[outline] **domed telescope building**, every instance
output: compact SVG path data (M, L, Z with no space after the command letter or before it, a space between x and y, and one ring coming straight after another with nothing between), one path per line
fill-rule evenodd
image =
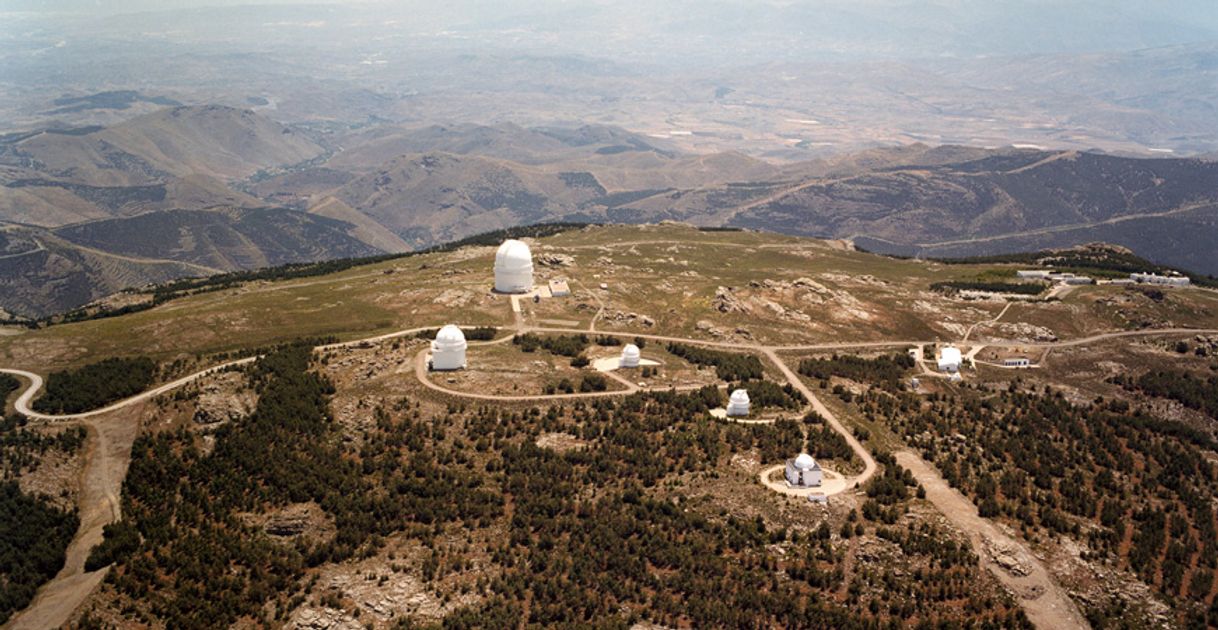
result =
M737 389L731 393L726 411L726 414L731 417L740 417L749 415L750 401L747 391L744 389Z
M820 487L823 482L823 471L813 457L806 453L801 453L797 457L787 460L785 468L785 477L788 484L794 488L809 488Z
M495 291L502 293L527 293L533 289L533 264L530 249L526 243L514 239L510 239L503 242L497 252L494 265L495 282L494 287Z
M619 368L634 368L639 366L641 357L639 348L634 344L628 344L623 348L619 362Z
M461 329L454 325L446 325L438 331L431 345L431 369L438 371L447 371L464 369L466 365L466 356L467 342Z

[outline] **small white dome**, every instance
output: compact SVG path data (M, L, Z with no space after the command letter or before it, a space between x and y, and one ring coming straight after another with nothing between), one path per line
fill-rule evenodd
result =
M438 345L460 345L465 344L466 340L462 330L458 326L449 324L441 328L436 335L435 340Z
M532 264L531 251L527 244L518 240L510 239L503 242L497 251L495 265L497 270L509 271L532 270Z
M744 389L738 389L732 392L729 399L730 403L743 404L749 404L749 397L747 391Z
M801 470L812 470L815 466L815 461L813 457L806 453L802 453L796 457L794 461L794 468Z
M622 351L622 358L627 359L638 359L640 356L640 350L636 345L632 344L627 344Z

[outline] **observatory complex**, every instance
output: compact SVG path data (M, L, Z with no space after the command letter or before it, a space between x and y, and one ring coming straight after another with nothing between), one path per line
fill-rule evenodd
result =
M431 345L431 369L438 371L447 371L464 369L466 365L466 354L467 344L464 334L460 328L454 325L446 325L438 331Z
M494 290L501 293L527 293L533 289L533 265L531 252L527 244L518 240L510 239L503 242L497 251L494 266Z

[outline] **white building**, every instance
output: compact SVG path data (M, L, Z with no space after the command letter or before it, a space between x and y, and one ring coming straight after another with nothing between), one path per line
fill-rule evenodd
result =
M811 455L802 453L795 458L786 460L785 477L788 485L794 488L810 488L821 487L823 480L823 473L821 468Z
M525 293L533 289L533 266L531 252L527 244L517 240L510 239L503 242L497 252L494 266L495 282L494 288L497 292L506 293Z
M562 297L567 297L571 295L568 281L564 279L553 279L548 282L551 296L555 298Z
M938 354L937 365L940 372L955 373L959 371L962 361L962 356L961 351L957 348L952 346L948 346L941 349Z
M639 366L641 357L639 348L634 344L628 344L623 348L619 362L619 367L624 368L634 368Z
M1130 279L1135 282L1140 283L1170 286L1188 286L1191 280L1186 276L1174 275L1170 276L1166 276L1153 273L1130 273Z
M454 325L447 325L439 330L431 345L431 369L441 371L462 369L466 367L466 356L467 342L461 329Z
M728 416L749 416L750 402L747 391L743 389L737 389L731 393L726 411Z
M1015 275L1019 278L1030 279L1047 279L1052 272L1048 270L1017 270Z

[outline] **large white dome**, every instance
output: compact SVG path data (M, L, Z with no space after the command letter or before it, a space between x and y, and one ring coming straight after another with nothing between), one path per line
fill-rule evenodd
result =
M496 291L508 293L521 293L531 291L533 284L533 266L531 252L528 245L518 240L510 239L503 242L497 251L494 267Z
M744 389L737 389L731 393L729 400L732 403L747 405L750 401L747 391Z
M531 270L532 266L531 250L526 243L512 238L503 242L497 251L495 264L497 268L508 270L527 268Z
M812 470L815 466L815 461L813 457L806 453L802 453L796 457L794 461L794 468L801 470Z
M465 344L466 340L462 330L458 326L449 324L441 328L436 335L435 340L438 345L460 345Z

